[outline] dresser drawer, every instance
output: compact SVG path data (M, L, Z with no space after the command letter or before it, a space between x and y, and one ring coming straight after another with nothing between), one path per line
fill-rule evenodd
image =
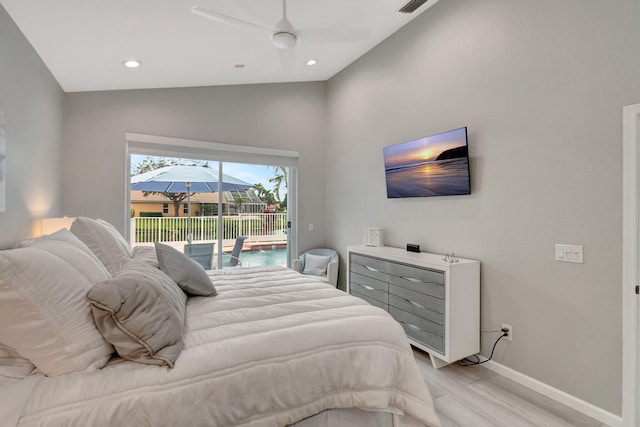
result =
M373 278L351 271L350 274L350 283L354 283L362 285L366 287L369 287L386 292L388 292L389 285L388 282Z
M407 336L444 354L444 326L427 320L404 311L390 306L389 313L404 327Z
M390 262L385 261L370 257L354 254L350 254L350 271L369 277L384 281L388 281L388 274L390 267Z
M389 300L388 304L391 306L423 318L427 320L431 321L440 325L445 325L445 317L444 313L440 313L416 306L414 301L413 303L406 299L389 293Z
M427 347L435 350L441 354L444 354L444 341L443 337L433 334L412 328L402 322L399 322L403 328L408 338L409 338Z
M413 290L440 298L445 298L444 286L445 282L445 275L443 272L409 266L401 264L393 264L391 268L389 280L393 283Z
M444 326L415 315L400 309L390 306L389 308L389 312L395 319L407 324L416 326L423 331L432 333L440 336L444 336Z
M360 298L364 300L373 306L379 307L380 308L386 311L388 311L388 304L385 303L377 300L369 296L364 294L360 294L360 293L356 291L357 292L352 292L352 295Z
M363 295L381 302L381 303L388 304L388 292L384 290L376 289L368 285L361 284L357 283L351 283L350 290L352 294L356 294Z
M445 285L431 282L423 282L416 279L409 279L401 277L389 275L389 282L396 285L410 290L441 299L445 299Z
M445 300L434 297L392 284L389 284L389 293L407 301L410 305L416 309L416 314L419 315L419 311L426 310L440 314L445 314ZM414 310L408 310L412 312Z
M444 284L444 272L397 263L392 263L389 271L392 275L413 279L417 279L423 282L429 282L441 284Z

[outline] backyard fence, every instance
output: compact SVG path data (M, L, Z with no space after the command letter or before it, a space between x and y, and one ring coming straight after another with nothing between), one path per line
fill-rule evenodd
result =
M222 240L231 240L240 235L246 235L249 242L271 242L278 243L287 241L287 213L246 213L237 215L222 216ZM178 242L187 241L188 233L188 219L183 217L133 217L131 221L130 231L132 244L137 244L157 242ZM192 241L214 241L218 239L218 216L197 216L191 218Z

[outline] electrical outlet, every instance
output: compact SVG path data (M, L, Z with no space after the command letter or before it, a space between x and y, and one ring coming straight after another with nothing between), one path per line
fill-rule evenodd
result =
M509 330L507 331L508 335L503 338L510 341L512 341L513 335L513 330L512 326L507 324L503 323L501 329L505 329Z

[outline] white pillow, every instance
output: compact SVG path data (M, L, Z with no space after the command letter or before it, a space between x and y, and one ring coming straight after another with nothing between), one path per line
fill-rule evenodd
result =
M45 375L57 375L104 366L114 351L113 347L101 336L93 321L89 302L84 298L97 281L109 279L109 274L93 253L67 230L63 229L53 234L22 242L17 249L0 251L0 341L31 361Z
M327 271L327 266L331 260L331 256L324 256L311 254L307 253L305 256L305 261L304 265L303 274L309 274L314 275L325 276Z
M159 261L156 252L155 246L134 246L133 249L133 260L142 262L160 269Z
M84 217L78 217L73 222L71 228L71 232L77 237L93 252L106 268L113 277L122 267L127 262L132 259L133 255L131 247L115 227L103 220L99 219L96 220Z

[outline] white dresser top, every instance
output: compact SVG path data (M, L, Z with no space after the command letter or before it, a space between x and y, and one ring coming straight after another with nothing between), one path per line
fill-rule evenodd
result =
M429 265L440 267L449 267L454 265L469 264L475 264L480 261L470 259L460 258L455 262L445 262L445 255L435 254L423 252L418 253L406 251L405 249L386 246L375 247L375 246L356 245L347 247L347 251L361 254L388 259L398 262L402 262L410 264Z

